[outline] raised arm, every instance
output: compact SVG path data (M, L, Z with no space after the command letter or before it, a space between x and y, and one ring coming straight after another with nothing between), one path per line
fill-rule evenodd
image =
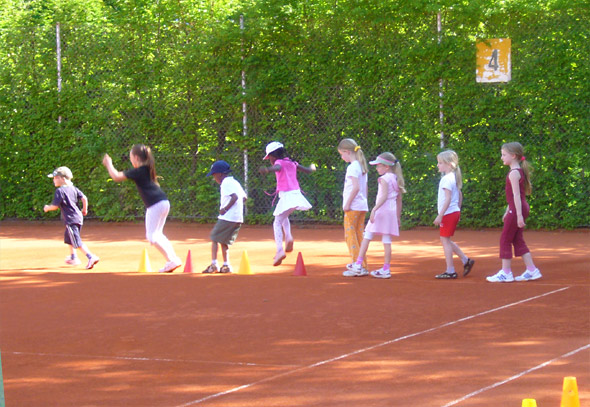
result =
M111 157L107 154L105 154L102 161L103 164L106 168L111 178L116 182L121 182L127 179L123 172L116 170L113 165Z

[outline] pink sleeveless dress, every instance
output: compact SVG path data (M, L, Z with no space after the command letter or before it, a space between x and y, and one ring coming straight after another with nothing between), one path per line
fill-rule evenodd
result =
M400 191L397 181L397 176L394 174L389 172L380 177L380 179L384 180L388 188L387 199L383 205L376 211L374 223L369 220L365 230L375 234L399 236L399 227L396 201ZM379 184L379 190L383 187Z

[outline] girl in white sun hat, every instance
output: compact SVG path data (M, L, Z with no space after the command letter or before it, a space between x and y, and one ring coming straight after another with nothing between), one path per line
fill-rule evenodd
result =
M262 174L275 173L277 183L276 192L279 196L279 200L273 213L275 217L273 224L274 234L276 246L276 253L273 260L273 266L277 266L281 264L282 260L286 258L286 253L293 251L293 246L294 240L291 231L289 216L294 210L309 210L312 206L302 194L300 188L297 178L297 171L301 171L307 173L313 173L316 169L314 164L309 167L303 166L289 158L282 143L274 141L266 145L266 156L263 158L270 160L271 167L261 167L259 171ZM283 250L283 238L285 242L285 246Z

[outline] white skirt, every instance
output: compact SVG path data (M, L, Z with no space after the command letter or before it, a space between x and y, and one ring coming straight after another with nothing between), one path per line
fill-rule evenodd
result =
M279 191L279 200L277 204L273 213L274 217L292 209L304 211L311 209L312 206L302 194L300 190L299 190L283 191Z

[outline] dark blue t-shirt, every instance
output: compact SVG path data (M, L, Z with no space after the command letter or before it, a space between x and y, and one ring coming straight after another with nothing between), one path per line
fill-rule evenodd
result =
M76 187L72 185L63 185L63 186L56 188L52 205L59 206L61 213L61 217L66 225L76 224L81 225L83 224L83 216L78 204L78 203L85 195Z
M157 184L151 180L149 168L146 164L137 168L130 169L123 172L125 176L135 182L140 195L146 207L149 207L163 200L167 200L167 196Z

